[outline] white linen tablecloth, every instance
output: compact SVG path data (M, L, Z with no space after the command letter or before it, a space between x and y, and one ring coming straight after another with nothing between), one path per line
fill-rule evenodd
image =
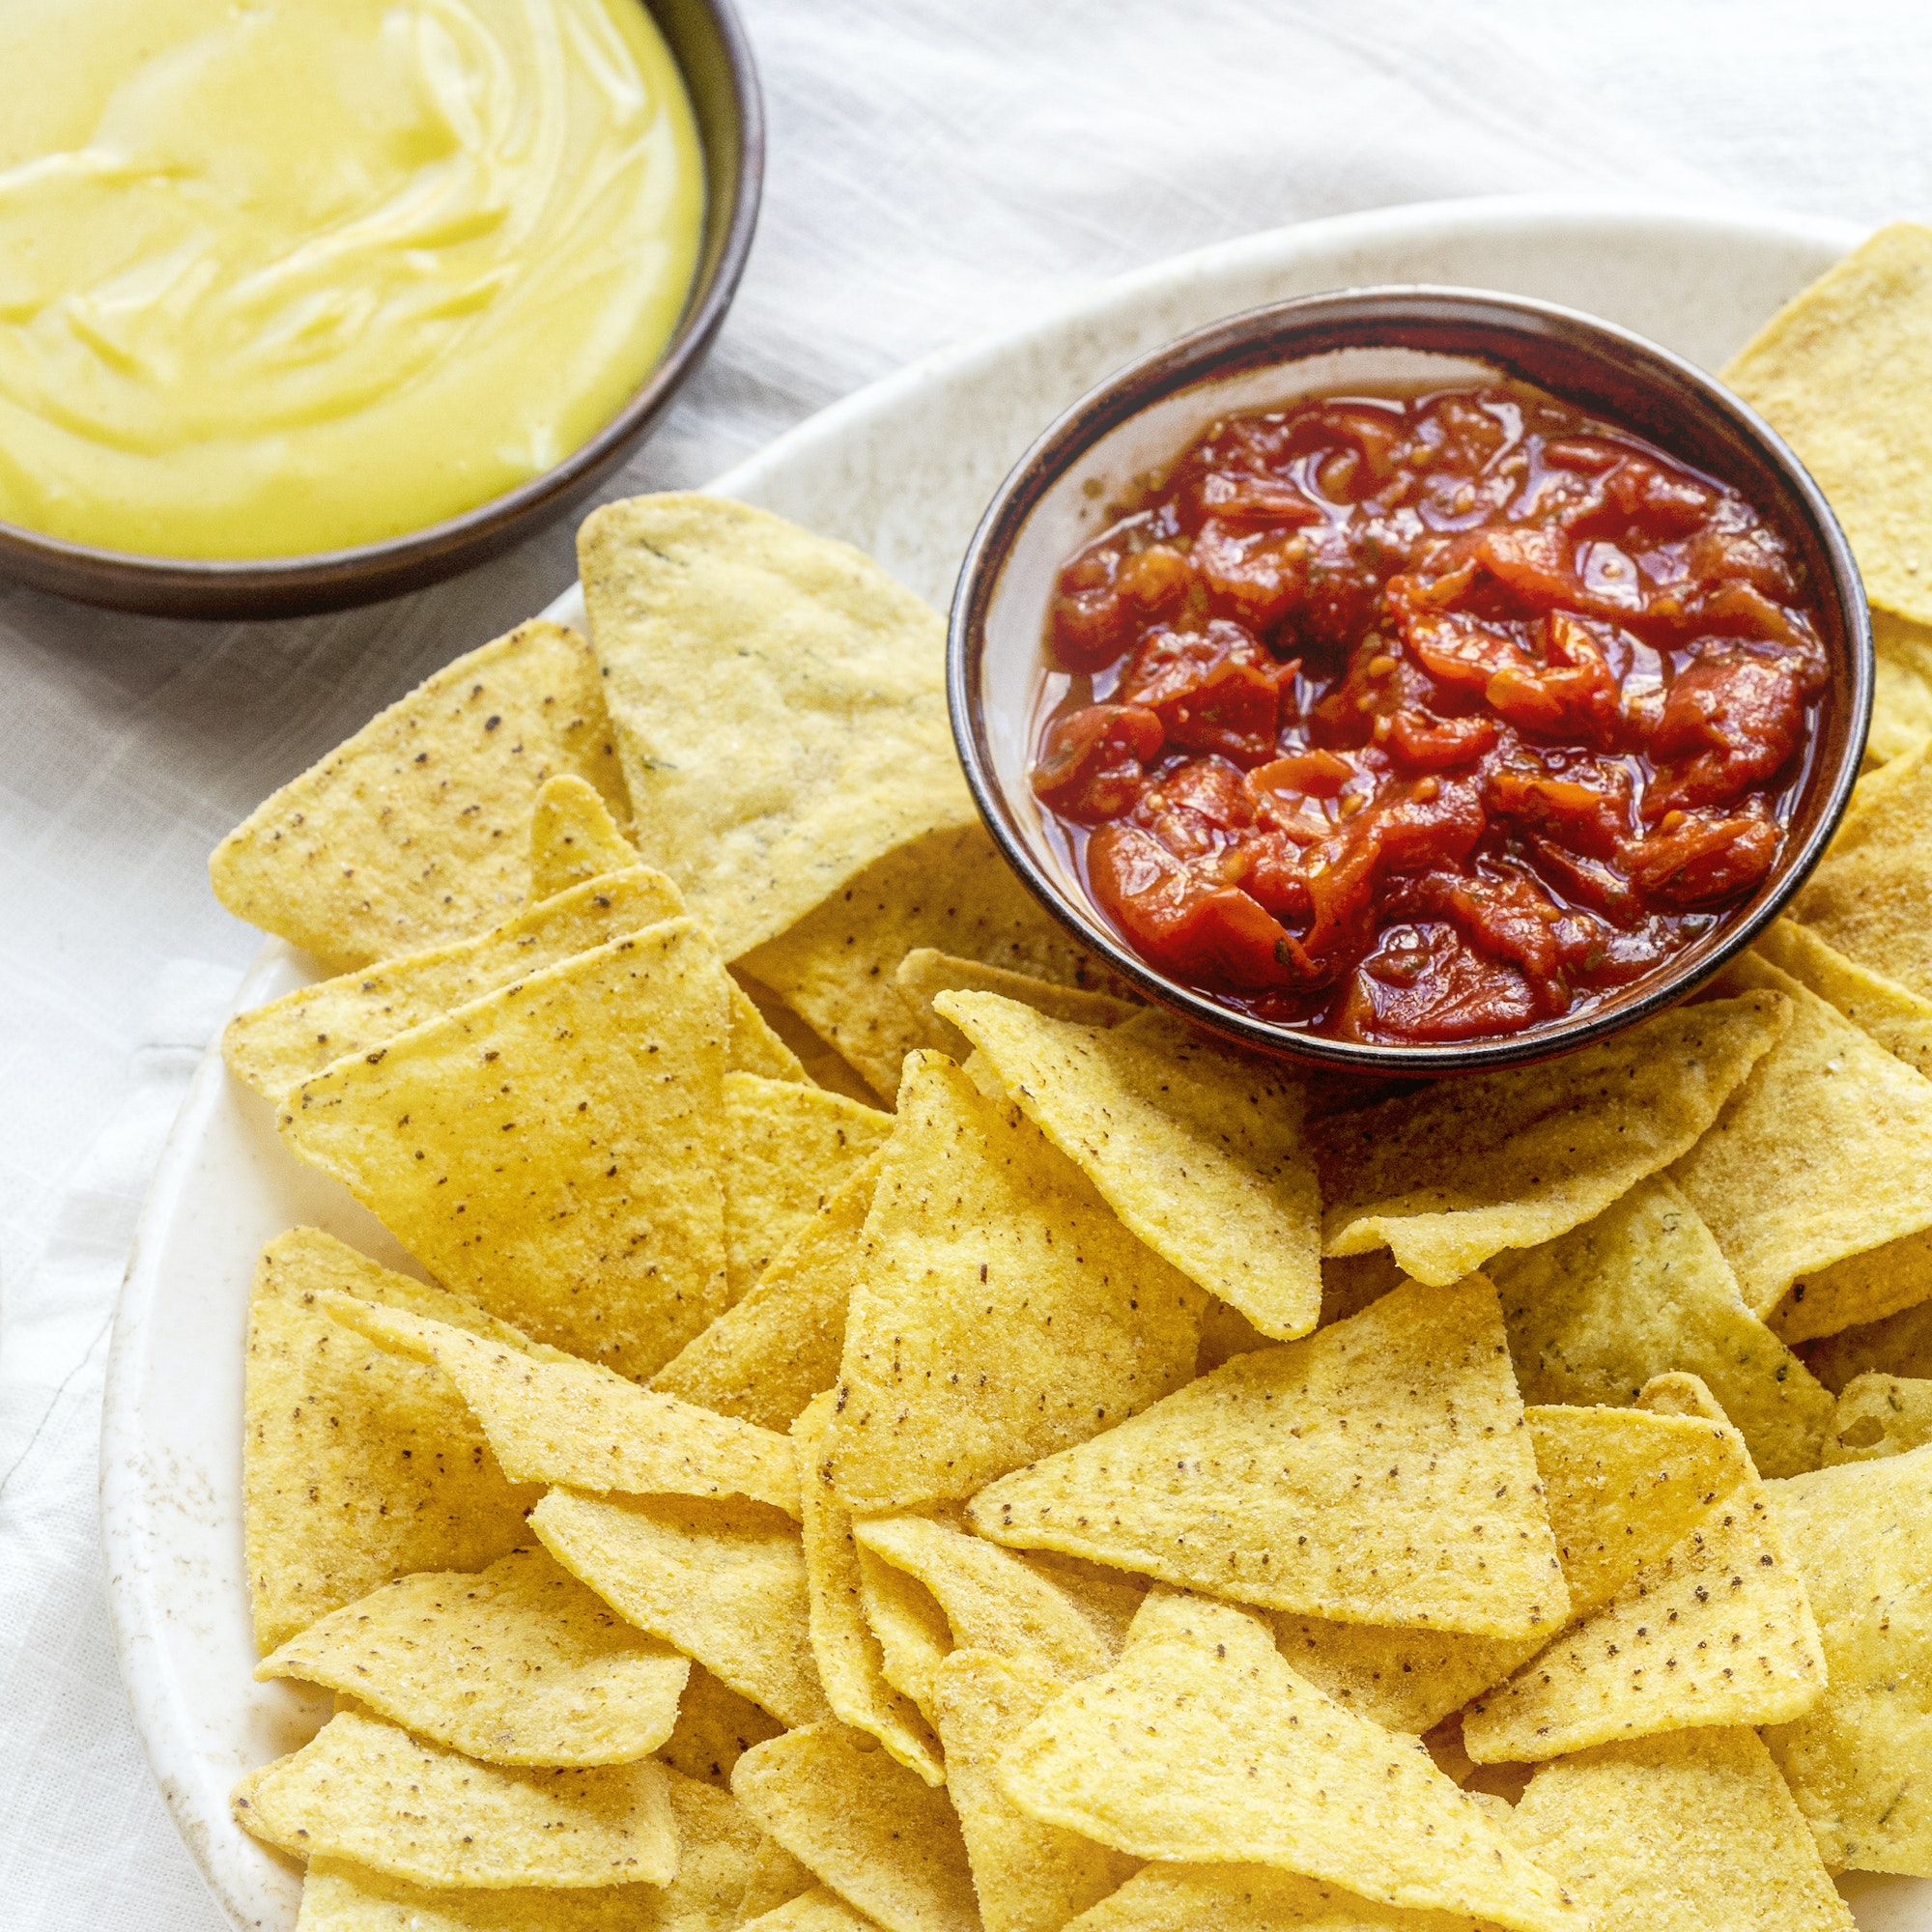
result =
M707 370L609 495L700 483L806 415L927 350L1026 318L1094 280L1247 231L1380 205L1496 192L1610 192L1777 206L1867 222L1932 212L1932 10L1873 0L743 0L771 114L770 168L758 242L739 299ZM150 1780L118 1681L106 1619L95 1496L100 1393L112 1307L142 1193L188 1075L259 939L217 908L206 885L206 852L252 805L427 672L544 605L574 574L568 526L462 581L374 610L283 624L192 624L126 617L0 589L0 1928L216 1932L220 1922Z

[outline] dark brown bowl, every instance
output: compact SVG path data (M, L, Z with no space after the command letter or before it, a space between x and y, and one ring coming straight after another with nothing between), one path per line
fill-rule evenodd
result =
M156 557L74 544L0 522L0 575L88 604L174 616L245 618L292 616L369 603L421 588L472 567L528 538L580 501L630 455L703 360L734 296L751 248L761 194L764 148L762 101L750 44L730 0L640 0L657 23L683 74L694 111L706 176L705 211L697 265L680 320L663 355L626 404L602 429L552 469L472 510L379 543L285 558L213 560Z
M956 744L979 808L1000 848L1048 912L1152 999L1238 1042L1328 1066L1387 1075L1424 1076L1486 1069L1544 1058L1599 1040L1685 998L1776 920L1823 853L1845 810L1863 754L1873 686L1872 639L1861 582L1848 543L1818 487L1776 433L1727 389L1681 358L1615 326L1552 304L1480 291L1401 286L1320 295L1250 311L1204 328L1136 361L1090 393L1047 430L1002 485L968 548L951 612L948 695ZM1027 777L1044 680L1044 621L1059 563L1104 526L1105 506L1133 476L1166 465L1217 416L1349 385L1439 375L1444 382L1474 380L1484 371L1514 377L1636 433L1694 467L1737 487L1786 533L1818 590L1831 682L1819 709L1821 734L1777 863L1747 903L1660 969L1593 1010L1493 1038L1436 1045L1378 1045L1339 1040L1257 1021L1154 971L1101 918L1047 841ZM1460 359L1463 369L1402 362L1416 355Z

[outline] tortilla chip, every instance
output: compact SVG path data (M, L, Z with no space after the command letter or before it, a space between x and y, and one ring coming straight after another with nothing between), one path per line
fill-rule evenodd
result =
M870 1207L881 1157L875 1154L790 1236L747 1294L653 1377L651 1386L724 1414L774 1429L787 1429L812 1396L834 1384L843 1348L847 1307L865 1221Z
M1094 1028L1053 1019L993 993L941 994L936 1008L987 1055L1007 1093L1059 1151L1077 1164L1127 1228L1177 1268L1276 1340L1293 1339L1315 1327L1321 1308L1321 1203L1312 1163L1301 1146L1304 1093L1280 1067L1238 1053L1167 1014L1149 1011L1116 1028Z
M861 1547L858 1550L862 1607L867 1623L880 1642L886 1682L915 1702L930 1726L934 1720L934 1686L938 1670L952 1647L951 1629L943 1609L918 1580Z
M831 1901L839 1914L848 1914L854 1923L862 1926L867 1923L823 1888L818 1887L810 1872L766 1833L762 1838L753 1871L740 1905L740 1926L761 1918L788 1903L813 1894L815 1900Z
M1115 1649L1077 1601L1020 1555L930 1519L903 1516L863 1520L853 1527L858 1546L920 1580L944 1612L954 1644L1023 1662L1065 1679L1094 1674L1112 1662Z
M1594 1932L1653 1932L1662 1920L1710 1932L1855 1932L1853 1918L1831 1882L1806 1823L1765 1747L1747 1727L1705 1728L1603 1747L1539 1769L1506 1827L1515 1843L1568 1889L1588 1915Z
M1834 1423L1824 1444L1823 1463L1827 1466L1903 1454L1932 1442L1932 1380L1868 1374L1851 1379L1837 1400Z
M1226 1597L1330 1619L1518 1638L1561 1628L1568 1602L1492 1287L1475 1275L1447 1292L1407 1285L1357 1316L1302 1340L1245 1354L1105 1435L991 1485L972 1501L968 1520L980 1534L1015 1547L1056 1548Z
M1631 1404L1653 1377L1679 1369L1701 1377L1743 1435L1759 1471L1780 1477L1816 1466L1832 1412L1830 1395L1776 1337L1745 1307L1729 1265L1696 1210L1669 1179L1653 1176L1587 1224L1535 1250L1498 1257L1490 1269L1499 1292L1520 1384L1526 1403Z
M1920 622L1932 622L1932 559L1923 534L1932 518L1932 461L1928 461L1920 395L1921 374L1932 355L1932 228L1897 221L1880 230L1783 307L1727 365L1723 378L1787 440L1825 493L1848 535L1872 605Z
M1670 1176L1704 1219L1736 1275L1746 1306L1764 1318L1802 1281L1805 1293L1776 1325L1787 1341L1804 1339L1932 1296L1932 1240L1908 1247L1904 1239L1932 1226L1932 1083L1893 1057L1831 1006L1763 959L1747 956L1726 970L1731 985L1781 994L1790 1003L1793 1024ZM1850 1277L1837 1278L1833 1264L1889 1249ZM1874 1307L1888 1293L1905 1297Z
M1895 759L1859 782L1852 805L1826 856L1791 904L1791 914L1843 954L1923 998L1932 999L1932 860L1928 860L1924 832L1932 807L1932 740L1927 745Z
M1816 1834L1823 1857L1831 1866L1932 1876L1932 1785L1924 1772L1932 1757L1932 1704L1923 1688L1932 1669L1932 1447L1826 1469L1767 1486L1771 1506L1800 1568L1822 1632L1830 1680L1824 1695L1805 1716L1767 1731L1764 1739Z
M754 1074L766 1079L810 1086L817 1084L797 1052L771 1023L768 1014L734 974L730 979L730 1037L727 1058L728 1071ZM870 1103L863 1091L852 1096Z
M684 1776L728 1791L730 1770L744 1750L782 1730L779 1721L722 1682L694 1661L679 1704L675 1727L657 1754Z
M1539 1406L1525 1411L1570 1601L1570 1621L1578 1622L1611 1601L1644 1562L1661 1559L1719 1496L1736 1487L1747 1464L1735 1435L1698 1422L1628 1409ZM1516 1671L1541 1649L1545 1638L1505 1639L1344 1624L1278 1613L1273 1621L1278 1645L1293 1668L1334 1700L1388 1729L1422 1734Z
M732 1304L742 1298L787 1241L826 1206L892 1131L894 1118L867 1105L813 1087L733 1072L724 1078L725 1219L728 1292Z
M967 824L974 810L953 752L944 694L944 626L940 616L859 552L744 504L698 494L666 494L604 505L580 526L579 554L589 625L626 772L641 849L679 882L730 958L783 930L882 855L936 827Z
M856 1513L895 1511L971 1494L993 1477L1091 1435L1164 1396L1192 1374L1203 1294L1122 1228L1084 1177L1013 1109L989 1103L951 1060L924 1051L912 1058L866 1228L848 1316L831 1453L839 1491Z
M1264 1864L1335 1884L1390 1906L1471 1914L1520 1932L1585 1923L1555 1886L1510 1846L1488 1818L1443 1776L1415 1741L1395 1738L1336 1705L1294 1674L1252 1615L1230 1605L1192 1598L1166 1601L1158 1626L1136 1637L1110 1672L1072 1686L1009 1746L1001 1759L1008 1792L1029 1815L1148 1860Z
M1755 950L1766 959L1831 1005L1890 1053L1921 1074L1932 1076L1932 1001L1847 957L1811 929L1791 920L1780 920L1758 939Z
M684 918L577 956L415 1029L372 1055L341 1061L290 1094L278 1124L291 1151L344 1182L434 1274L538 1338L636 1378L659 1368L724 1308L724 1206L716 1160L727 1014L727 983L706 938Z
M947 1661L936 1680L935 1702L947 1765L948 1791L959 1818L984 1932L1058 1932L1067 1920L1109 1895L1138 1868L1139 1861L1066 1830L1035 1822L1011 1803L1001 1783L996 1763L1002 1748L1051 1703L1065 1683L1058 1673L980 1649L958 1649Z
M1932 1301L1922 1302L1878 1321L1849 1328L1816 1342L1804 1351L1808 1367L1825 1387L1838 1393L1857 1376L1872 1371L1909 1378L1932 1378Z
M944 1789L931 1786L855 1732L834 1721L799 1728L745 1753L733 1776L733 1793L764 1829L843 1899L890 1932L978 1932L979 1920L960 1825Z
M1197 1932L1211 1926L1217 1932L1491 1932L1483 1923L1461 1915L1414 1913L1377 1904L1352 1892L1293 1874L1252 1864L1148 1864L1117 1891L1069 1924L1068 1932Z
M934 1008L933 1002L941 993L966 991L990 993L1027 1006L1047 1017L1092 1027L1116 1026L1146 1009L1140 1001L1064 984L1002 967L945 953L930 946L909 950L894 973L895 986L923 1037L921 1041L963 1063L972 1049L965 1036Z
M318 1619L413 1571L484 1568L527 1539L524 1517L542 1492L507 1480L461 1396L440 1369L383 1352L327 1312L322 1299L336 1289L366 1301L463 1317L505 1337L515 1332L444 1292L384 1269L319 1230L298 1228L267 1243L258 1259L248 1316L242 1465L245 1551L256 1640L266 1654Z
M1932 1229L1926 1229L1861 1253L1798 1281L1768 1319L1768 1325L1786 1343L1801 1343L1854 1327L1866 1326L1919 1304L1932 1295Z
M533 800L530 824L530 902L538 902L589 881L641 865L636 847L622 835L602 794L575 774L560 774L544 782Z
M241 1779L232 1799L236 1818L250 1833L295 1856L349 1859L374 1871L427 1887L589 1887L635 1883L665 1886L678 1869L678 1837L665 1767L652 1759L586 1769L542 1770L486 1765L412 1738L399 1728L348 1713L335 1716L306 1747Z
M1197 1349L1196 1378L1210 1373L1237 1355L1269 1346L1269 1338L1264 1335L1239 1312L1225 1302L1210 1298L1204 1310L1200 1342Z
M1720 1106L1789 1025L1789 1007L1776 995L1754 993L1744 998L1675 1009L1580 1052L1486 1075L1446 1081L1321 1123L1312 1134L1324 1199L1324 1255L1350 1256L1387 1246L1406 1274L1431 1286L1449 1286L1504 1249L1537 1246L1592 1218L1641 1179L1683 1154L1714 1121Z
M585 780L622 819L628 805L596 663L578 634L539 618L455 661L380 715L316 765L268 799L217 847L209 864L214 895L230 912L302 948L336 972L474 934L506 919L527 896L529 867L526 829L538 790L554 775L569 772Z
M811 1083L867 1105L877 1105L877 1096L856 1070L826 1043L776 994L736 965L729 969L733 979L773 1036L802 1066ZM745 1070L770 1071L763 1067L748 1065Z
M455 1384L481 1425L501 1467L516 1481L604 1492L749 1497L798 1515L796 1468L788 1441L781 1435L631 1383L610 1370L551 1351L545 1360L404 1311L370 1308L340 1296L325 1295L329 1312L386 1349L437 1363Z
M622 1763L650 1754L672 1734L689 1662L626 1624L539 1549L515 1550L479 1574L431 1573L401 1579L327 1616L279 1648L257 1668L256 1678L296 1677L353 1696L360 1707L428 1740L492 1763L557 1767Z
M755 1917L741 1919L740 1932L747 1932L754 1924L760 1932L866 1932L873 1923L839 1898L830 1888L816 1886Z
M1353 1256L1324 1258L1321 1264L1322 1300L1319 1326L1326 1326L1353 1316L1401 1286L1406 1278L1389 1250L1379 1249Z
M1917 750L1932 736L1932 628L1874 608L1871 616L1875 653L1873 709L1866 750L1867 759L1883 764Z
M885 1680L880 1643L864 1615L858 1557L851 1518L838 1498L822 1450L835 1398L828 1390L810 1403L793 1427L804 1510L803 1546L810 1594L810 1638L816 1666L833 1713L843 1722L875 1737L896 1760L932 1785L946 1781L935 1740L915 1704Z
M903 1056L930 1044L925 1032L897 991L896 970L908 953L924 948L1077 988L1118 995L1122 985L1099 955L1082 946L1045 913L1016 877L982 826L975 823L930 833L880 858L837 893L743 958L745 968L773 989L889 1101L898 1087Z
M1776 1722L1799 1716L1817 1701L1826 1682L1826 1662L1803 1578L1787 1551L1757 1474L1747 1464L1743 1478L1659 1560L1644 1564L1609 1604L1553 1643L1506 1686L1479 1699L1463 1717L1463 1747L1477 1763L1536 1763L1605 1743L1717 1724ZM1664 1414L1700 1409L1719 1419L1722 1413L1696 1378L1673 1374L1647 1386L1643 1406Z
M829 1713L810 1653L806 1573L796 1528L776 1512L758 1505L663 1498L630 1502L599 1501L554 1489L532 1512L529 1524L554 1558L634 1625L670 1644L787 1725L809 1723Z

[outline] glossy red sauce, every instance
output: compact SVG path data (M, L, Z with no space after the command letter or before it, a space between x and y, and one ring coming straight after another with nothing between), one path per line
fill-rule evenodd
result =
M1737 492L1528 387L1500 384L1418 396L1325 398L1220 421L1062 570L1045 643L1065 693L1040 726L1033 784L1097 906L1138 953L1162 972L1261 1018L1350 1039L1403 1043L1501 1036L1587 1008L1649 973L1745 901L1776 859L1804 771L1827 672L1810 591L1785 539Z

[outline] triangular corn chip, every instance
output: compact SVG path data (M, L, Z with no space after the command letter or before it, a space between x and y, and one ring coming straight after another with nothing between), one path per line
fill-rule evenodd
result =
M1932 1000L1846 956L1812 929L1789 919L1777 921L1756 943L1755 952L1836 1009L1887 1050L1923 1075L1932 1076Z
M860 1748L862 1735L833 1721L799 1728L745 1753L733 1775L733 1792L761 1826L836 1892L889 1932L978 1932L979 1918L959 1823L943 1788L930 1786L880 1748Z
M1302 1340L1241 1355L1134 1419L988 1487L970 1504L969 1519L979 1533L1016 1547L1055 1548L1247 1602L1331 1619L1516 1638L1560 1628L1568 1602L1492 1287L1475 1275L1447 1292L1407 1285L1353 1318Z
M1378 1904L1340 1888L1255 1864L1147 1864L1113 1894L1069 1923L1069 1932L1491 1932L1483 1923L1461 1915L1408 1911Z
M883 856L830 897L743 958L746 969L774 990L889 1101L898 1086L904 1055L930 1044L924 1030L898 993L895 970L910 952L929 949L1083 989L1115 993L1120 985L1098 955L1081 946L1040 909L979 823L930 833Z
M1096 1028L1052 1019L993 993L942 994L936 1006L986 1055L1008 1094L1061 1152L1074 1161L1129 1229L1184 1274L1275 1339L1292 1339L1315 1327L1321 1309L1321 1206L1312 1163L1301 1146L1303 1090L1280 1069L1225 1047L1169 1015L1148 1012L1116 1028Z
M457 1386L478 1420L501 1467L516 1481L602 1492L750 1497L798 1515L795 1462L784 1436L629 1382L607 1368L552 1351L543 1359L405 1311L373 1308L345 1297L325 1295L330 1313L384 1348L436 1362Z
M1590 1917L1593 1932L1652 1932L1664 1921L1707 1932L1854 1932L1854 1920L1820 1860L1815 1840L1765 1747L1747 1727L1695 1729L1600 1747L1539 1768L1507 1825L1516 1845L1566 1886Z
M1065 1685L1060 1674L983 1650L958 1649L947 1660L936 1680L934 1703L946 1754L948 1791L961 1824L984 1932L1056 1932L1071 1918L1116 1889L1137 1868L1138 1861L1078 1834L1030 1818L1008 1797L997 1773L999 1751L1040 1714Z
M796 1050L772 1023L770 1017L736 975L730 976L731 995L730 1038L727 1060L729 1071L750 1073L773 1080L813 1085L813 1078ZM802 1026L798 1031L806 1035L814 1047L818 1044ZM851 1096L866 1100L868 1096L862 1092Z
M1801 1574L1786 1548L1759 1479L1747 1463L1743 1478L1660 1559L1643 1565L1608 1605L1560 1637L1506 1685L1479 1699L1463 1719L1463 1747L1477 1763L1537 1763L1600 1744L1716 1724L1774 1722L1799 1716L1818 1700L1826 1680L1826 1662ZM1663 1414L1705 1413L1733 1435L1701 1381L1673 1374L1647 1385L1643 1405Z
M1903 1378L1874 1372L1851 1379L1837 1399L1834 1420L1824 1445L1823 1462L1826 1467L1903 1454L1932 1442L1932 1379Z
M1813 1472L1766 1486L1772 1511L1792 1551L1821 1629L1830 1679L1823 1696L1806 1715L1765 1731L1765 1739L1831 1866L1932 1876L1932 1789L1922 1770L1932 1753L1932 1702L1924 1690L1932 1663L1932 1446L1892 1457Z
M747 1932L754 1924L760 1932L867 1932L873 1923L828 1888L817 1886L759 1915L747 1917L740 1921L739 1932Z
M461 1395L439 1368L377 1350L327 1312L322 1301L337 1290L365 1301L469 1320L499 1339L515 1332L445 1293L382 1267L316 1229L296 1229L267 1243L259 1258L249 1304L242 1467L245 1552L257 1643L270 1652L316 1619L400 1577L423 1570L481 1569L527 1539L525 1517L542 1492L507 1480Z
M1065 1679L1094 1674L1111 1662L1114 1650L1078 1603L1048 1577L1009 1550L929 1519L903 1516L867 1520L854 1526L858 1546L920 1580L945 1613L954 1644L1024 1661Z
M418 1741L393 1726L348 1712L333 1717L310 1744L240 1780L232 1799L237 1818L255 1836L293 1854L347 1859L384 1874L427 1887L607 1886L623 1883L668 1884L677 1870L678 1842L666 1768L653 1760L585 1769L541 1770L487 1765Z
M722 1311L724 1295L723 1190L716 1171L729 986L706 939L690 920L675 920L576 957L416 1028L370 1056L340 1062L289 1094L279 1126L295 1152L342 1180L433 1273L534 1336L632 1376L649 1375Z
M1761 1473L1786 1475L1816 1466L1831 1410L1829 1394L1790 1350L1745 1307L1730 1267L1697 1211L1671 1181L1657 1176L1638 1184L1595 1219L1539 1248L1496 1258L1489 1270L1498 1289L1520 1384L1526 1402L1586 1406L1632 1403L1652 1377L1679 1369L1701 1377L1740 1430Z
M749 1699L729 1688L695 1661L679 1703L676 1725L657 1755L685 1776L728 1791L730 1770L744 1750L781 1732L783 1725Z
M1734 1433L1695 1421L1628 1409L1536 1406L1525 1410L1569 1598L1571 1622L1580 1621L1609 1602L1644 1562L1660 1559L1711 1506L1741 1480L1747 1463ZM1542 1647L1544 1638L1507 1639L1348 1625L1278 1613L1273 1621L1278 1644L1292 1667L1336 1701L1388 1729L1423 1733L1485 1690L1501 1683Z
M1518 1932L1585 1924L1557 1886L1508 1845L1490 1819L1438 1772L1417 1742L1391 1736L1328 1700L1291 1670L1255 1618L1233 1605L1191 1598L1167 1601L1146 1635L1139 1629L1118 1665L1066 1690L1002 1753L1006 1790L1028 1814L1144 1859L1264 1864L1342 1886L1390 1906L1471 1914Z
M815 1087L733 1071L724 1077L725 1222L728 1293L733 1304L742 1298L783 1246L847 1183L893 1129L893 1116Z
M834 1384L843 1348L846 1315L864 1224L871 1203L881 1157L875 1154L790 1236L750 1292L653 1377L651 1386L714 1410L772 1429L787 1429L812 1396Z
M598 1501L555 1489L533 1511L529 1524L556 1561L635 1625L673 1646L788 1725L811 1722L829 1711L810 1653L806 1575L796 1529L776 1512L757 1505L660 1499L628 1503Z
M861 1604L867 1622L880 1642L886 1682L913 1701L931 1726L933 1721L934 1685L938 1669L952 1648L951 1630L945 1612L920 1581L858 1546Z
M848 1316L831 1450L839 1490L854 1510L871 1514L970 1495L990 1478L1094 1434L1176 1389L1193 1370L1203 1294L1125 1231L1081 1174L1011 1107L989 1103L953 1062L924 1051L912 1059L866 1228Z
M909 950L892 976L897 991L923 1037L921 1041L963 1063L972 1048L964 1034L934 1009L933 1001L942 993L960 991L987 992L1021 1003L1049 1017L1092 1027L1115 1026L1146 1009L1139 1002L1051 980L943 952L931 946Z
M768 1834L764 1833L753 1872L738 1909L740 1926L760 1918L790 1902L803 1900L809 1893L816 1900L830 1901L840 1914L848 1914L855 1924L868 1924L816 1882L811 1873Z
M488 1762L554 1767L621 1763L650 1754L671 1736L690 1665L686 1659L627 1624L540 1549L516 1549L479 1574L431 1573L403 1578L322 1619L263 1661L256 1676L299 1678L354 1696L359 1706L426 1739Z
M258 808L216 850L209 864L215 895L230 912L302 948L337 972L460 938L502 922L526 898L528 886L527 820L536 794L548 778L567 771L582 778L621 815L627 802L597 666L581 636L539 618L448 665Z
M1148 1580L1082 1558L1045 1549L1026 1552L1024 1559L1031 1569L1051 1581L1073 1602L1099 1635L1111 1658L1117 1657L1125 1644L1130 1627L1145 1602L1150 1586Z
M838 1498L823 1453L823 1441L835 1398L828 1392L813 1399L793 1426L803 1505L803 1548L810 1593L810 1638L818 1673L834 1714L843 1722L875 1737L895 1758L931 1784L946 1781L935 1742L917 1706L885 1680L880 1643L865 1618L852 1520Z
M594 879L640 865L637 849L621 833L601 793L575 774L560 774L544 782L533 801L530 827L530 901L537 902Z
M1822 1339L1805 1350L1807 1366L1824 1386L1837 1393L1857 1376L1873 1371L1909 1378L1932 1378L1932 1301L1926 1301L1876 1321L1848 1328Z
M677 880L730 957L783 930L879 857L936 826L966 824L973 810L952 744L944 695L944 626L936 613L858 551L740 503L691 493L612 502L592 514L579 530L579 554L589 625L628 779L640 849Z
M1781 993L1792 1006L1791 1028L1726 1105L1714 1125L1671 1171L1671 1178L1704 1218L1736 1275L1746 1306L1769 1317L1797 1281L1804 1286L1804 1301L1776 1325L1789 1341L1872 1319L1932 1295L1932 1237L1907 1248L1902 1242L1932 1225L1932 1086L1822 1000L1763 960L1747 956L1727 969L1730 985ZM1884 1306L1836 1283L1833 1265L1883 1248L1890 1252L1872 1264L1896 1280Z
M1874 608L1871 614L1874 649L1874 675L1872 721L1866 743L1867 764L1883 764L1915 751L1932 737L1932 628Z
M733 979L773 1036L803 1069L807 1078L817 1086L870 1105L878 1105L878 1097L856 1070L819 1037L817 1034L772 990L762 985L755 978L735 965L730 969ZM741 1063L746 1070L772 1073L771 1068Z
M1324 1199L1324 1254L1344 1257L1388 1246L1406 1274L1431 1286L1448 1286L1505 1249L1536 1246L1592 1218L1639 1180L1686 1152L1789 1023L1788 1004L1773 994L1675 1009L1577 1053L1484 1075L1436 1083L1416 1093L1326 1120L1313 1134Z

